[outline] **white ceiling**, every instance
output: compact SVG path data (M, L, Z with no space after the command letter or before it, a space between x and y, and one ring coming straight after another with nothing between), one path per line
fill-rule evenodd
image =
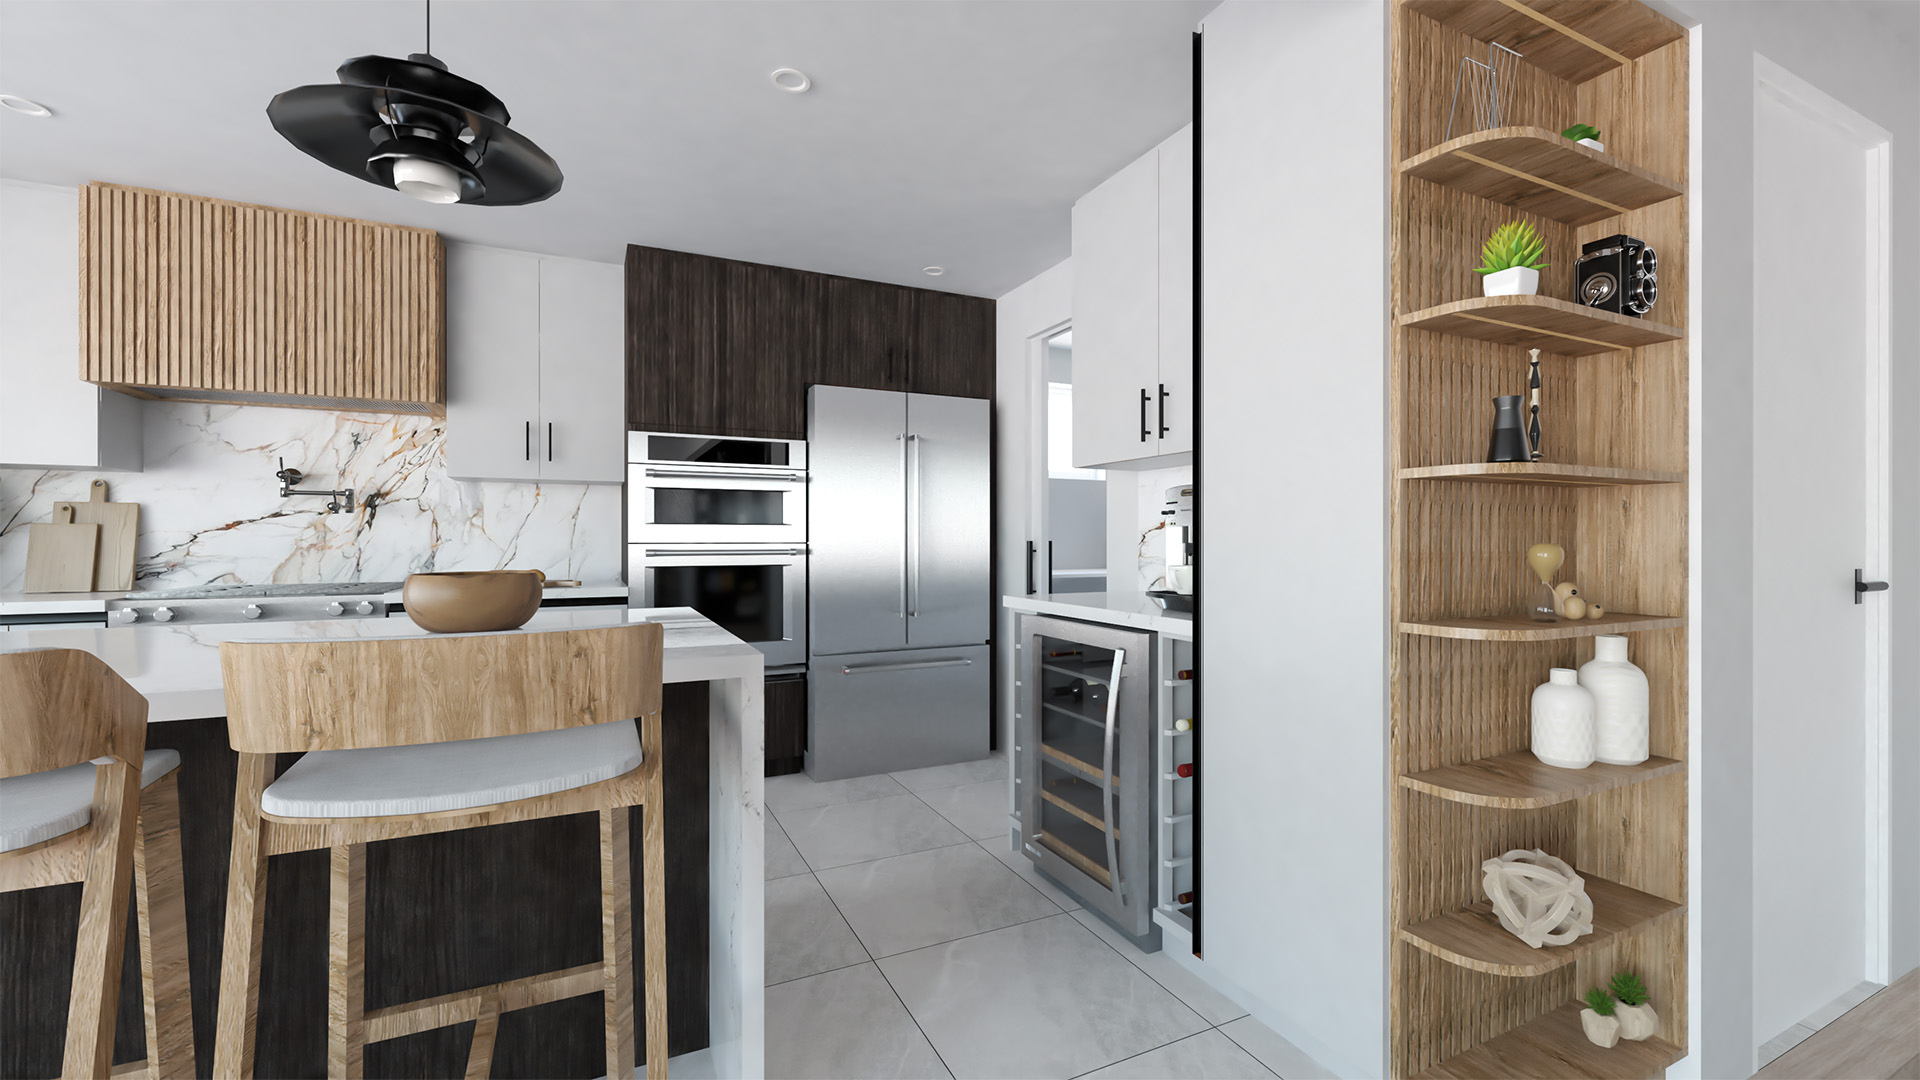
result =
M586 2L582 0L443 0L434 6L433 50L453 71L483 84L507 104L515 126L560 162L567 183L554 199L527 207L429 206L326 168L278 138L263 112L272 95L291 86L334 81L334 68L349 56L420 51L423 5L417 0L0 0L0 92L32 98L56 111L45 121L0 111L0 177L63 184L102 180L434 228L452 239L615 262L629 242L997 297L1069 254L1069 208L1075 199L1190 119L1190 31L1216 0L1001 0ZM782 65L806 71L815 88L802 96L775 91L767 74ZM929 264L948 268L938 279L920 273Z

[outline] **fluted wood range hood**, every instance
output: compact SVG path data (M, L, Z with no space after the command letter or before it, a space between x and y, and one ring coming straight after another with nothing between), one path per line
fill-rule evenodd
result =
M445 402L445 264L443 243L435 231L96 182L80 190L80 376L88 382L143 398L443 415Z

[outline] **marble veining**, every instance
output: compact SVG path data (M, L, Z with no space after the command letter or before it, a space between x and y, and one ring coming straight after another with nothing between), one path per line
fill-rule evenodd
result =
M610 582L622 574L620 486L459 481L447 474L444 451L445 420L435 417L145 401L143 411L145 470L139 473L0 468L0 592L18 591L23 583L29 523L50 521L54 501L87 499L92 479L106 478L111 500L141 504L135 571L137 588L148 590L227 584L252 585L400 580L410 573L440 570L540 569L552 577ZM308 476L302 488L353 488L357 503L351 514L328 514L325 497L280 498L274 473L282 459Z

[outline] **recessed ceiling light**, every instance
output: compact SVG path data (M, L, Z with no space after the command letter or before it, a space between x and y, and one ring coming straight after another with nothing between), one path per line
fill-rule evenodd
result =
M923 273L929 276L941 276L946 272L945 268L940 266L928 266L923 268Z
M798 94L807 92L811 87L811 78L804 73L794 68L779 68L770 73L770 79L777 88L788 93Z
M52 115L51 110L40 104L20 96L9 94L0 94L0 106L19 114L39 118L46 118Z

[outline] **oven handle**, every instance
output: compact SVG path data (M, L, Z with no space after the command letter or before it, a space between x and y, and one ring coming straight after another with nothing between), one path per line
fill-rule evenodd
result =
M756 556L795 556L807 554L807 549L803 547L786 548L734 549L710 548L642 548L642 555L667 557L682 556L722 556L733 557Z
M842 675L847 675L950 667L971 665L974 661L968 657L942 660L842 666Z
M794 483L804 483L807 476L803 473L700 470L687 470L647 468L644 475L649 478L674 479L752 480Z

